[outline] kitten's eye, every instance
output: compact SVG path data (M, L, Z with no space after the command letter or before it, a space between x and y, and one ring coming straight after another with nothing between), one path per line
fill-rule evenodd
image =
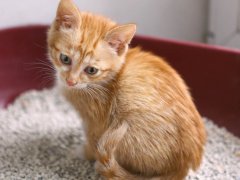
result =
M60 55L60 59L63 64L67 65L71 65L72 61L69 57L61 53Z
M84 69L84 70L87 74L91 75L95 75L98 71L99 70L94 67L89 66Z

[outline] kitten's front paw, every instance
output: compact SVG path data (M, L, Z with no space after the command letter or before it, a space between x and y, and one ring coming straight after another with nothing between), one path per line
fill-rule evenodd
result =
M96 171L104 177L106 178L106 173L108 169L101 163L98 161L97 160L94 164L94 167Z
M97 161L96 161L94 165L94 166L96 170L104 179L109 180L124 180L127 178L121 178L121 177L116 175L115 169L109 166L109 164L102 164L101 162Z

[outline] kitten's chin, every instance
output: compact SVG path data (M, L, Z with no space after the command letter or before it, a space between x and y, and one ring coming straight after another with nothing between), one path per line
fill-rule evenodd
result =
M88 85L85 83L83 84L77 84L73 86L70 86L66 84L65 84L60 85L64 88L71 90L81 90L86 89Z
M78 84L72 87L73 88L78 89L82 89L87 88L88 84L86 83L81 83L83 84Z

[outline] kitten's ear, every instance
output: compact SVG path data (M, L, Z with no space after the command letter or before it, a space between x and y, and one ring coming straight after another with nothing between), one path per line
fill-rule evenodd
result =
M72 0L61 0L58 7L57 11L56 20L58 27L69 29L77 28L80 26L81 20L80 12L76 6L73 2Z
M118 55L120 55L125 51L128 46L128 45L131 41L136 31L136 25L134 24L126 24L128 25L124 25L118 26L109 31L106 35L104 39L108 44L108 45L116 51Z

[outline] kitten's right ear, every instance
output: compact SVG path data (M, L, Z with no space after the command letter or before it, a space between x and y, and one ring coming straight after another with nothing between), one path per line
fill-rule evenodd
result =
M58 7L57 11L56 20L57 26L58 28L73 29L77 28L80 26L81 20L80 12L77 7L73 2L72 0L61 0Z

